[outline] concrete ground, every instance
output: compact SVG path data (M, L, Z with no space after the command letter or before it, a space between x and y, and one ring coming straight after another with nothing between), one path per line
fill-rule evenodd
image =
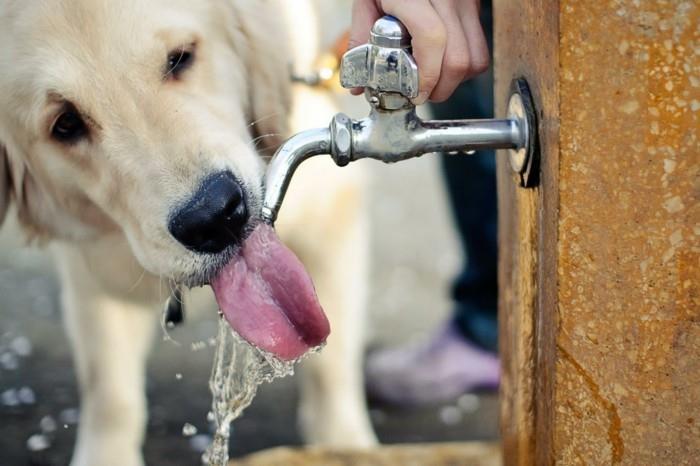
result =
M60 317L57 282L45 252L22 247L18 231L10 222L0 232L0 465L67 465L75 435L78 403L72 364ZM370 161L372 176L373 260L371 302L373 346L393 344L423 339L447 317L450 307L448 287L461 262L436 158L429 156L389 167ZM180 345L158 339L151 358L148 376L150 416L145 454L148 464L159 465L197 464L199 453L210 432L206 419L211 398L207 386L213 351L208 341L215 333L215 309L210 309L189 316L187 323L171 335ZM497 400L494 394L464 396L447 404L413 409L398 409L381 406L371 406L372 419L383 443L470 440L489 440L497 438ZM254 403L234 425L231 451L233 457L272 446L301 444L295 426L296 383L291 378L262 387ZM196 427L197 435L182 435L186 422Z

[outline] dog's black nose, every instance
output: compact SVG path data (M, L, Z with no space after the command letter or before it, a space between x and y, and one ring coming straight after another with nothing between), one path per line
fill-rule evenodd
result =
M207 178L191 199L172 216L169 222L169 231L175 238L187 248L194 251L204 253L217 253L239 240L244 226L248 219L248 214L242 188L231 172L220 172Z

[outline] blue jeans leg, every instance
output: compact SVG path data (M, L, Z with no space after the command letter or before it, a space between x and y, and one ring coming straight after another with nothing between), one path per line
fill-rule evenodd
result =
M456 156L442 155L442 165L453 213L466 259L463 270L454 282L452 292L455 303L454 320L457 326L469 340L490 351L497 351L497 202L495 168L495 159L493 151L482 151L472 156ZM466 118L493 118L493 73L490 71L462 84L448 102L433 105L433 113L437 119ZM490 2L482 2L482 22L490 45L491 31Z

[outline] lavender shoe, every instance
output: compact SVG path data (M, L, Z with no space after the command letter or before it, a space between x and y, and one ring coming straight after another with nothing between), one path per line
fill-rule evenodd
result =
M366 366L366 376L368 392L371 398L384 402L401 405L414 405L440 402L453 399L465 393L481 389L494 390L498 388L500 377L500 365L497 356L478 347L465 338L452 324L440 331L426 344L380 350L369 354Z

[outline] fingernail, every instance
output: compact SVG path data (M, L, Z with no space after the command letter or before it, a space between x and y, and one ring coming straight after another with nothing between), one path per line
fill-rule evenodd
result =
M425 92L420 92L418 96L415 98L413 100L414 105L420 105L426 102L429 96L428 92L423 91Z

